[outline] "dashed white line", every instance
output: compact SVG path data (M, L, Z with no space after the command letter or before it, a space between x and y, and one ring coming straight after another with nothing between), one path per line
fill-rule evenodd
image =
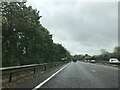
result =
M34 88L31 90L36 90L46 83L47 82L57 74L61 71L66 67L67 67L67 66L69 63L63 67L55 73L45 80L38 85Z
M92 69L91 71L94 72L96 71Z

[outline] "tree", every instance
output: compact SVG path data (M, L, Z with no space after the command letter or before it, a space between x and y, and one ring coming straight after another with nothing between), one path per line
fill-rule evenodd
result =
M91 56L87 54L85 54L84 59L86 60L90 60L91 58Z
M116 46L114 49L113 54L112 52L112 56L120 60L120 46Z
M67 55L70 55L68 51L61 45L59 44L55 44L52 39L52 36L48 30L40 24L40 20L41 16L39 15L39 11L35 10L37 9L32 9L31 5L27 7L25 4L26 3L10 3L4 2L6 3L2 3L2 15L3 13L2 19L2 23L3 27L2 32L3 32L2 37L2 45L3 49L2 52L3 62L3 66L8 66L21 65L30 64L47 62L51 62L59 60L63 57L67 57Z
M3 67L4 65L5 64L9 66L17 65L22 64L29 64L29 58L30 51L34 43L35 39L35 37L37 33L36 31L39 26L40 28L39 20L40 16L38 16L38 12L37 11L32 9L31 6L27 7L26 6L24 3L3 3L3 11L2 9L3 19L2 21L3 29L2 28L3 33L2 38L3 42L2 47L3 45Z

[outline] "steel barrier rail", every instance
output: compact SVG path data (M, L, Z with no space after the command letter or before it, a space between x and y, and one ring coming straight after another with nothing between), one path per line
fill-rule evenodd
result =
M33 70L34 74L36 73L36 69L40 68L44 68L44 72L46 69L48 64L49 66L50 64L51 69L53 67L55 67L61 63L62 64L63 63L67 63L65 62L51 62L53 63L48 63L36 64L28 65L18 66L10 67L0 68L0 72L3 72L1 73L0 74L3 75L9 74L9 82L13 81L12 80L12 75L15 73L28 70Z

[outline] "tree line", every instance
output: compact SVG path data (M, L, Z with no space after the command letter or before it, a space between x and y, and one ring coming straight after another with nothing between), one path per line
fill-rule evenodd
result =
M100 52L101 50L101 54L99 55L91 55L87 54L83 55L82 54L78 55L74 55L73 58L73 59L82 60L90 60L103 61L107 61L111 58L118 58L116 59L120 60L120 46L116 46L113 51L114 52L109 52L105 49L101 49Z
M9 66L22 65L31 64L35 64L51 62L55 62L60 60L63 58L67 57L68 60L70 56L70 55L69 51L60 44L56 43L54 43L52 39L52 35L40 22L40 20L42 16L39 15L39 11L36 10L38 9L33 9L32 6L26 6L26 4L24 3L14 3L16 2L9 3L6 2L2 3L2 43L2 66L4 67Z

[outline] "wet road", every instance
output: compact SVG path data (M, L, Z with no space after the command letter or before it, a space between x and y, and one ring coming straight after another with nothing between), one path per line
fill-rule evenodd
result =
M66 68L65 68L51 79L42 86L40 87L43 88L118 88L118 69L116 68L111 67L107 66L94 64L82 62L72 62L68 64Z

